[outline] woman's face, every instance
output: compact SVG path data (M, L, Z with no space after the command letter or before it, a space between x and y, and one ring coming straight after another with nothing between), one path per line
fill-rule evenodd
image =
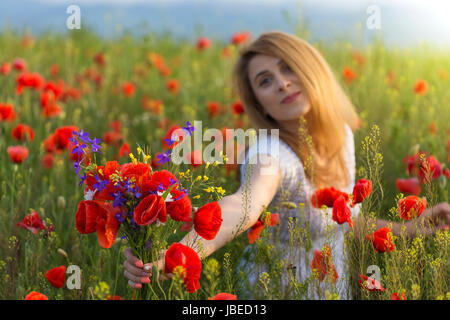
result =
M249 61L249 79L254 93L257 100L268 114L273 118L279 122L296 120L301 116L306 114L310 109L310 105L302 85L296 75L283 60L272 56L257 54Z

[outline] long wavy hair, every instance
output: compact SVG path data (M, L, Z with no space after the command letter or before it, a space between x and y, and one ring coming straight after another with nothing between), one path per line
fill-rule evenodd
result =
M258 128L279 129L280 139L287 143L297 155L304 165L306 175L315 188L333 187L342 189L348 185L349 179L342 151L345 144L345 123L353 130L357 128L358 118L353 105L335 78L331 69L319 51L305 41L295 36L281 32L268 32L261 35L247 46L241 47L238 58L233 71L233 83L242 102L245 111L253 125ZM248 71L249 63L253 57L258 54L269 55L283 60L295 73L302 84L311 107L309 112L303 117L305 121L307 134L312 142L308 147L307 139L300 134L296 136L289 133L269 115L265 115L263 108L257 100L250 84ZM304 164L311 163L311 168Z

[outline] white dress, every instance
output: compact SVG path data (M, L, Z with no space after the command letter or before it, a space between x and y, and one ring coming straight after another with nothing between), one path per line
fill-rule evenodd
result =
M314 250L321 251L325 243L330 246L334 263L339 277L334 291L339 295L339 299L348 299L350 292L346 283L346 279L344 243L344 232L349 229L348 222L341 225L332 220L332 209L323 210L314 208L310 200L315 190L306 176L302 163L293 150L282 139L272 139L268 136L259 139L256 144L250 147L246 155L245 162L241 167L241 185L245 180L245 171L250 158L256 155L263 154L270 154L278 163L281 170L282 180L276 194L272 200L271 205L276 205L281 198L285 201L291 201L298 205L304 203L304 217L300 217L299 209L289 209L285 207L278 207L278 212L280 216L279 233L280 242L286 251L284 255L287 262L295 267L298 282L303 282L306 278L311 276L311 262L314 257ZM288 253L289 241L288 222L290 217L304 226L302 221L308 220L312 246L305 257L305 247L298 248L295 253ZM346 141L344 151L344 157L349 176L349 185L340 191L352 193L355 182L355 161L353 133L348 125L346 125ZM245 261L241 260L237 271L244 270L254 288L261 272L256 275L255 268L251 266L251 261ZM317 289L309 289L307 298L312 299L324 298L325 284L320 284L321 295L317 295ZM353 222L359 213L360 205L351 208ZM287 197L283 190L290 192ZM332 287L326 287L332 293ZM243 298L252 299L251 295Z

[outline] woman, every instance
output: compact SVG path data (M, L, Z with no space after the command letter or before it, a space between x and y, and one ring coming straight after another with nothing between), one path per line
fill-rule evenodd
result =
M298 279L305 280L311 273L310 264L304 261L311 261L315 250L321 250L325 244L330 245L335 267L339 276L337 287L341 300L348 297L345 279L344 229L331 219L331 213L313 207L309 200L316 189L333 187L347 193L352 193L355 177L354 141L352 131L358 126L358 118L351 103L339 85L327 63L316 49L304 41L294 36L280 32L270 32L262 35L242 51L234 69L234 79L247 115L257 128L279 129L279 139L275 136L262 137L249 150L245 162L241 167L241 185L237 192L220 200L223 222L220 230L215 239L207 241L201 238L203 250L193 247L203 258L209 255L255 224L265 208L281 199L304 205L304 217L299 217L299 209L280 208L280 239L282 244L288 244L288 219L301 220L308 223L311 232L312 248L306 254L304 248L299 248L292 263L296 266ZM125 249L125 275L133 288L140 288L142 283L150 283L142 261L133 256L130 249ZM448 203L443 203L424 212L420 217L430 223L427 232L433 234L439 217L449 222L450 207ZM360 230L365 223L359 216L359 207L355 206L352 210L355 231ZM245 195L251 195L250 209L244 212L241 205ZM196 233L194 229L180 242L186 245L196 238ZM414 236L415 228L413 222L406 222L408 236ZM389 221L379 219L373 222L377 229L387 226ZM392 232L399 236L402 223L393 223ZM298 130L308 133L313 140L303 139ZM251 170L247 170L249 160L257 160ZM163 258L156 264L163 271ZM249 275L252 284L259 275ZM300 118L307 120L304 127L300 125ZM276 148L264 147L273 142ZM310 297L317 297L313 292Z

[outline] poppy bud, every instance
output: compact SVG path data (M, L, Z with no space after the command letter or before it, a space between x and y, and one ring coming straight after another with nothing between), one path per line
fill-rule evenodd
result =
M59 196L57 200L57 207L60 209L64 209L66 205L66 201L64 196Z

